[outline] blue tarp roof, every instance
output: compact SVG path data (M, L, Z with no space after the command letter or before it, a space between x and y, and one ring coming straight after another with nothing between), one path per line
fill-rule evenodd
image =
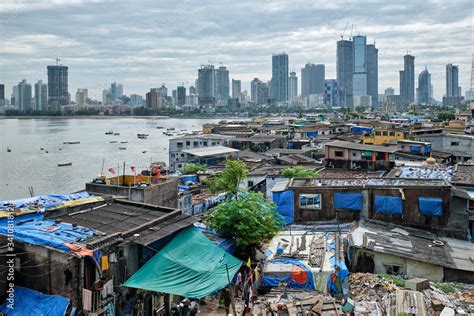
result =
M45 316L64 316L70 300L62 296L52 295L47 295L37 291L19 286L14 286L14 308L12 309L8 307L9 302L5 301L0 307L0 312L2 312L8 316L22 316L26 315Z
M20 209L23 208L37 207L38 209L43 211L61 205L65 202L69 201L78 200L94 197L94 195L92 195L87 192L81 192L77 193L60 195L55 194L43 195L35 197L22 199L12 200L0 200L0 210L6 210L8 205L14 205L15 207Z
M45 219L43 213L32 213L14 217L13 223L14 221L13 235L14 239L28 244L48 246L57 249L64 251L70 251L70 248L65 245L65 243L69 243L74 244L78 242L84 242L94 235L94 230L92 229L79 226L73 227L73 225L68 223L57 223L51 220ZM0 219L0 235L8 235L8 219L5 217Z
M272 197L273 202L275 203L277 212L281 214L284 220L284 224L292 224L294 221L294 194L292 190L288 190L284 191L278 192L273 192Z

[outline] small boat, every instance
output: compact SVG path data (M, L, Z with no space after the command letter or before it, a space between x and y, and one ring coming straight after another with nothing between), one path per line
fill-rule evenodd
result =
M111 141L108 143L117 143L117 141Z
M63 142L63 144L71 144L69 145L76 144L80 144L80 141L71 141L67 142Z
M128 148L124 147L119 147L119 150L126 150Z
M157 126L156 129L164 129L164 127L162 126Z
M42 148L41 146L40 150L44 150L43 146Z
M168 131L171 131L176 129L173 127L167 128Z
M106 134L104 135L113 135L114 134L113 131L109 131L104 133Z
M62 149L63 148L59 148L60 152Z
M72 164L72 162L69 162L65 163L58 163L57 166L60 167L67 166L71 166Z
M148 136L148 134L137 134L137 137L140 139L146 139Z
M142 153L146 153L148 151L142 151Z
M121 133L115 133L112 135L117 136L121 135L119 134Z
M7 147L7 152L11 152L12 151L10 147Z
M49 151L45 151L45 153L49 153Z
M119 143L124 144L128 143L128 141L122 141Z

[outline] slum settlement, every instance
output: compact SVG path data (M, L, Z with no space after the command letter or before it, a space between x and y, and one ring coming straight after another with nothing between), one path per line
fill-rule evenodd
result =
M68 194L52 194L0 202L0 275L0 311L6 315L246 315L466 315L474 313L474 139L471 133L474 122L470 113L465 116L464 129L453 129L450 124L412 115L345 120L336 115L322 116L276 117L205 124L200 131L179 134L169 131L169 162L154 163L138 170L127 162L120 168L110 168L86 184L82 190Z

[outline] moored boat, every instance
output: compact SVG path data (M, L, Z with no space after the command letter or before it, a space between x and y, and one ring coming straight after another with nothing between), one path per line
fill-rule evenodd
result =
M68 162L64 163L58 163L57 166L60 167L67 166L71 166L72 164L72 162Z

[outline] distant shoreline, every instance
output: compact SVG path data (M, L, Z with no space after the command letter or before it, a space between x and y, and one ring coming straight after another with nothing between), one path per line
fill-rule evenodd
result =
M84 116L80 115L76 116L72 115L73 116L0 116L0 119L107 119L128 118L132 118L155 119L165 119L172 118L169 116L137 116L133 115L125 116L109 116L89 115L91 116L85 115Z

